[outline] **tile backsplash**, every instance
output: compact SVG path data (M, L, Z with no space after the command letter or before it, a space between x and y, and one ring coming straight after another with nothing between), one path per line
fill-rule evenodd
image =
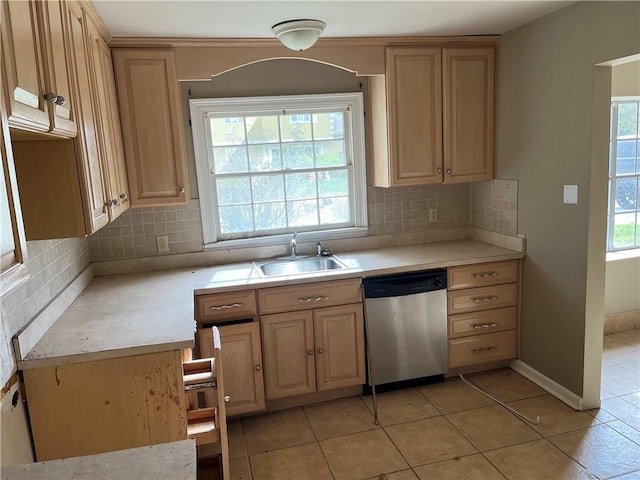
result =
M470 183L470 226L498 233L509 235L518 235L517 211L518 185L517 180L505 180L497 179L492 181Z

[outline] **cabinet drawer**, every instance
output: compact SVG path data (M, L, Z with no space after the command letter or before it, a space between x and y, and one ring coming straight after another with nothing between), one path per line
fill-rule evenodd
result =
M517 282L518 276L518 260L496 262L454 267L448 268L448 290L453 290L486 286Z
M307 309L352 303L360 303L362 299L360 278L340 281L323 282L287 287L276 287L258 290L260 313L265 314Z
M515 330L507 331L461 338L457 339L449 340L449 369L460 367L514 358L516 357L516 334Z
M516 328L516 307L514 307L478 312L448 316L448 338L450 339L464 336L484 334L513 329Z
M229 320L257 316L255 289L246 291L231 292L215 294L199 295L195 298L196 308L196 318L199 323L208 323L218 320Z
M448 315L454 314L488 310L506 307L515 306L517 299L517 284L509 284L495 286L485 287L448 292Z

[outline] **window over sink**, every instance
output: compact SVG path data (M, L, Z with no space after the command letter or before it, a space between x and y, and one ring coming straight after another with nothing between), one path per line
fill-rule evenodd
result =
M298 232L300 237L313 233L313 240L365 234L367 224L363 97L361 93L235 98L198 99L190 100L190 105L205 247L213 247L223 242L225 248L234 245L247 246L282 242L282 235Z

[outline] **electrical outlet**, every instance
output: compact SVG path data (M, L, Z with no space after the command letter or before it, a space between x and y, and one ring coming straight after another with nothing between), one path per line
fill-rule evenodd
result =
M169 251L169 246L168 237L169 236L165 235L163 236L159 236L156 238L157 242L158 253L168 253Z
M429 209L429 221L432 222L437 222L438 218L438 213L436 208L433 208Z

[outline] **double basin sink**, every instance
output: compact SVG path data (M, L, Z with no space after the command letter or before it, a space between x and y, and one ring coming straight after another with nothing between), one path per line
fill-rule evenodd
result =
M324 257L320 256L297 256L295 257L282 257L274 259L253 262L259 275L263 277L267 277L284 276L324 272L344 269L349 268L335 256Z

